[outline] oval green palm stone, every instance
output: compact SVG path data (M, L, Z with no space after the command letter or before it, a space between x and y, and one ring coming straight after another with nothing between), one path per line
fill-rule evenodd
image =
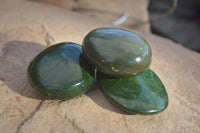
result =
M118 78L108 77L104 75L100 74L98 74L98 76L97 80L101 90L110 100L119 106L123 109L134 114L140 114L147 115L154 114L158 113L162 111L167 107L168 103L168 96L165 88L158 76L152 71L149 68L148 70L143 73L143 74L129 78Z
M101 72L111 76L114 77L130 77L141 74L142 73L146 71L149 67L151 63L151 58L152 56L150 47L146 40L140 36L132 32L126 30L120 29L99 28L101 29L96 29L87 34L88 35L84 38L83 45L83 53L88 60L89 60L91 64L95 65Z
M74 97L78 96L88 91L93 82L93 77L88 73L86 69L91 67L90 66L84 59L82 53L82 47L79 45L72 43L67 42L69 43L62 43L55 45L52 46L46 49L36 56L30 64L28 68L28 78L30 83L32 87L39 91L46 96L51 98L54 99L70 99Z

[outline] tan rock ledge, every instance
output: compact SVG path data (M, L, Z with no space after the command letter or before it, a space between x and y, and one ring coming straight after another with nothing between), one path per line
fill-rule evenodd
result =
M70 41L81 44L84 37L91 30L98 27L111 27L109 25L75 13L54 7L23 0L1 0L0 3L0 132L5 133L10 133L14 132L23 133L51 133L61 132L74 133L78 132L93 133L134 133L154 132L170 133L191 132L196 133L200 131L200 54L191 51L167 39L139 31L135 31L146 39L152 47L153 58L151 69L157 73L163 82L169 95L169 106L165 111L159 114L150 116L129 115L114 107L107 100L97 88L80 97L67 101L57 101L45 100L30 87L27 81L26 70L27 66L33 57L48 45L65 41Z

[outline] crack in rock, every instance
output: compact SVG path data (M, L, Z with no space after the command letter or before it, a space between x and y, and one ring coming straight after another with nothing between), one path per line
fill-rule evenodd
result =
M77 126L75 122L73 122L75 121L68 118L67 117L66 115L65 118L72 126L75 130L77 130L78 133L84 133L84 130Z
M45 42L47 47L51 45L55 41L52 35L50 35L50 34L46 29L44 25L39 23L39 24L35 22L32 23L27 25L25 25L15 26L7 24L7 27L9 27L9 31L13 31L11 30L15 31L19 29L24 29L31 32L36 33L41 33L42 37L43 35L44 41ZM2 40L1 38L0 40Z
M60 119L63 119L67 121L75 131L75 132L80 133L84 133L84 130L81 128L76 124L74 119L72 119L68 118L67 114L63 115L59 114L56 110L55 112L56 116L60 117ZM64 103L62 102L68 102L64 100L61 100L57 102L57 108L59 108L60 104Z
M19 132L22 127L27 121L33 117L40 108L45 100L42 100L37 106L33 112L22 122L19 124L15 133L19 133Z
M41 24L41 28L42 28L46 35L45 36L45 40L47 47L51 45L54 41L54 39L49 33L46 29L44 25Z

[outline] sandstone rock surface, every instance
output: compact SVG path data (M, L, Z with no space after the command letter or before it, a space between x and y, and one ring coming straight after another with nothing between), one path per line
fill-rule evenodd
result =
M43 98L28 85L26 73L27 66L34 56L46 47L55 43L66 41L70 41L81 44L84 37L91 30L98 27L111 27L109 25L78 14L54 7L47 6L29 1L0 0L0 132L5 133L41 133L39 132L48 133L71 133L75 132L98 133L106 132L113 133L126 133L161 132L165 133L174 132L172 133L189 132L198 133L200 129L200 54L191 51L179 45L175 45L172 41L147 33L139 31L135 31L146 39L152 47L152 62L151 69L160 77L164 84L169 95L169 106L165 111L159 114L150 116L134 115L129 115L115 107L105 98L97 86L93 86L93 89L81 97L66 101L48 100L43 100Z
M102 1L96 0L79 0L76 5L75 7L74 5L75 10L87 16L89 16L98 20L101 21L112 24L112 22L118 19L124 15L124 16L128 15L127 19L121 24L119 25L126 27L132 28L144 31L149 31L150 29L150 27L148 23L146 24L141 24L144 22L148 21L148 11L147 11L149 0L125 0L127 1L119 0L100 0Z

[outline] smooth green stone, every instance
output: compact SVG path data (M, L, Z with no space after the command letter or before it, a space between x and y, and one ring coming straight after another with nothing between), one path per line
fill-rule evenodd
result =
M61 43L50 47L41 52L40 54L36 56L30 64L28 68L28 78L30 83L32 87L39 91L46 96L51 98L54 99L70 99L80 95L88 91L93 82L93 77L88 73L86 69L92 69L85 59L83 58L82 51L82 47L79 45L72 43L68 42L66 43Z
M152 56L150 47L146 40L140 36L132 32L126 30L120 29L116 29L102 28L100 29L96 29L87 34L88 35L84 38L83 45L83 52L85 56L90 62L92 64L96 66L101 72L111 76L114 77L130 77L141 74L142 73L146 71L149 67L151 63L151 58Z
M168 103L168 96L165 88L158 76L152 71L149 68L147 71L140 75L129 78L113 78L105 76L106 75L98 74L97 80L100 87L103 93L113 102L126 111L130 112L134 114L140 114L147 115L154 114L158 113L162 111L167 107Z

